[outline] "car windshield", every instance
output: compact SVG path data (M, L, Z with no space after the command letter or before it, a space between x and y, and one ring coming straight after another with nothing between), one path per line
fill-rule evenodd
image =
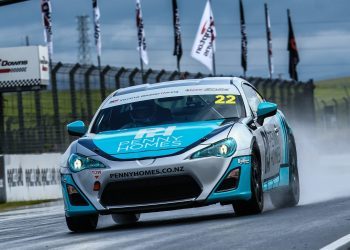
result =
M92 127L91 132L94 133L132 128L151 126L166 124L203 121L222 119L225 120L233 120L245 117L245 111L241 95L226 94L200 95L196 95L180 96L146 100L108 107L100 111Z

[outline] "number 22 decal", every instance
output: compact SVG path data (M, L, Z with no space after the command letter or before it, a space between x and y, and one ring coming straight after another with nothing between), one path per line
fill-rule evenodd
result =
M216 98L215 103L216 104L234 104L232 105L236 104L236 96L232 95L218 95L214 98Z

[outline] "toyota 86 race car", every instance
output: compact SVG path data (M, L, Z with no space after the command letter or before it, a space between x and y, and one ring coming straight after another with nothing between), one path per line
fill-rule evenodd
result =
M61 166L61 176L67 226L71 231L81 231L92 230L96 228L99 215L112 215L113 220L119 223L134 223L138 221L141 213L186 208L213 204L232 205L236 215L261 214L264 204L264 192L269 192L274 207L295 206L299 200L299 183L296 148L292 131L281 111L277 110L277 105L266 101L253 86L243 79L232 77L216 77L197 80L187 80L139 85L120 89L112 93L101 105L87 128L82 121L75 121L67 126L69 134L80 137L70 145L62 157Z

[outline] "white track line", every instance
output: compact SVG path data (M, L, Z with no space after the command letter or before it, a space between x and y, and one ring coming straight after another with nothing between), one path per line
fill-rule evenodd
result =
M333 250L348 249L348 248L350 245L350 234L347 235L339 239L324 247L319 250Z

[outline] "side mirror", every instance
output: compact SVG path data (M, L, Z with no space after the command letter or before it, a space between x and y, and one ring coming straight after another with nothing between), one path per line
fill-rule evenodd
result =
M277 104L268 102L264 102L259 104L257 112L257 121L261 126L263 123L265 118L273 116L277 113Z
M76 122L69 123L67 126L67 130L69 135L76 136L82 136L86 133L87 129L83 121L74 121Z

